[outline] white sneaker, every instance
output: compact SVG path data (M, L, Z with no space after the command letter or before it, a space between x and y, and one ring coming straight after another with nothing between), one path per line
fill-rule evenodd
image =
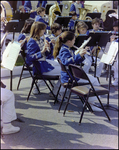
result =
M32 93L35 95L39 94L39 92L37 88L35 87L34 86Z
M118 86L118 79L114 79L116 80L112 81L112 85L114 86Z
M57 99L59 99L57 100L61 102L62 98L61 94L60 96L59 94ZM63 102L67 102L67 99L65 98L64 97Z
M95 106L90 104L91 107L93 111L100 112L104 111L103 110Z
M19 127L15 127L10 123L8 124L3 124L2 134L10 134L15 133L20 131L20 128Z

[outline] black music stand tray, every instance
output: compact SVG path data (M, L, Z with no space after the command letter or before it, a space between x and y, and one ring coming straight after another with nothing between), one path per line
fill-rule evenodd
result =
M45 6L46 12L45 11L46 15L49 15L49 10L52 5L54 5L54 3L50 4L46 4L46 8ZM64 4L58 4L60 8L60 9L62 13L63 5Z
M92 19L97 18L101 19L99 18L101 18L101 13L95 12L91 13L87 13L86 18L88 16L92 18Z
M30 13L23 13L17 12L13 14L13 18L14 20L18 19L20 21L24 21L28 19L29 19L30 15Z
M57 16L54 22L59 24L63 26L61 27L68 28L68 24L71 18L71 16Z
M90 37L86 34L81 34L77 37L76 38L74 45L78 47L80 47L84 41L88 39Z
M14 42L15 32L20 32L22 28L21 24L20 24L19 20L11 20L7 23L7 27L6 25L4 32L13 32L13 40ZM10 71L10 89L12 92L12 71ZM23 25L23 22L22 23Z

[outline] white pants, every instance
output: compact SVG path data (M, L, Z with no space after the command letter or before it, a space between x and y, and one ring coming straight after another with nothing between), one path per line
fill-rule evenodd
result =
M16 119L17 119L15 108L15 100L14 93L11 91L5 88L1 88L1 99L2 103L1 108L1 121L2 119L3 123L7 123L12 121Z
M89 70L92 64L92 60L91 56L87 55L86 53L85 56L85 60L82 62L84 63L83 70L87 73L89 73ZM100 77L101 75L102 70L104 65L104 63L100 62L100 60L101 59L97 58L97 62L96 71L96 77ZM95 62L96 57L93 57L93 58Z
M116 60L113 66L114 72L114 78L117 79L118 79L118 56L117 54Z

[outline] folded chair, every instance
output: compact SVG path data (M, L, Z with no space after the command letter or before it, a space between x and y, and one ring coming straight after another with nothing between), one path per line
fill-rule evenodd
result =
M109 95L109 90L105 88L104 88L101 86L93 86L90 80L87 75L83 70L82 68L76 65L70 64L69 67L71 70L74 77L80 79L84 79L88 81L89 83L89 85L77 86L73 86L72 84L72 87L70 91L69 97L66 104L63 115L64 116L66 112L68 105L69 104L70 104L69 100L70 100L71 93L74 93L84 98L85 100L85 104L84 102L82 113L80 118L79 123L80 124L82 120L84 112L88 102L88 98L91 97L96 96L101 106L101 107L104 111L104 112L106 115L109 121L110 121L110 118L107 113L99 97L99 95L105 95L105 94ZM75 79L73 82L74 85L75 81ZM94 105L95 106L99 107L100 106ZM92 109L91 110L93 113Z
M67 90L67 89L71 89L73 80L77 80L72 76L72 74L71 70L69 70L68 66L66 66L62 64L60 59L58 57L57 59L61 67L61 69L64 73L65 71L69 76L69 78L68 83L61 83L61 82L60 80L60 85L59 89L60 91L60 88L62 85L65 89L63 96L61 100L60 106L59 107L58 111L59 113L63 103L63 101L65 97ZM74 82L76 83L72 86L81 85L86 85L89 83L80 83ZM84 102L84 101L82 97L80 97L80 98L82 102L83 104ZM88 106L90 110L90 106L88 104ZM59 91L57 92L59 93Z
M50 91L54 98L55 99L54 104L57 102L57 97L58 93L57 95L54 94L52 89L53 85L51 81L54 80L59 80L59 77L61 76L57 75L53 76L55 75L45 75L41 74L40 70L39 69L36 64L36 60L34 63L33 61L33 65L36 69L37 70L37 74L32 74L32 78L33 76L32 80L33 78L30 90L28 95L27 100L27 102L29 98L32 90L35 82L38 80L43 80ZM49 81L49 84L46 82Z
M20 76L17 87L17 91L19 88L19 86L22 79L25 79L30 77L33 78L32 73L32 67L27 64L26 59L26 52L25 54L24 50L20 49L22 50L20 52L24 62ZM31 76L23 77L23 71L28 71L30 75ZM36 83L35 84L39 92L40 93L39 89Z

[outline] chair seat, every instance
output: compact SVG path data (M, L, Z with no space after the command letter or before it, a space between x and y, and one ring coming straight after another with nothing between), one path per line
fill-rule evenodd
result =
M71 90L77 94L79 94L79 93L84 96L85 94L86 96L89 92L89 88L88 88L85 86L76 86L71 89Z
M45 79L48 80L59 80L59 76L58 75L54 76L47 75L43 75L43 77L42 76L38 75L34 75L32 76L36 79L43 79L44 76Z

